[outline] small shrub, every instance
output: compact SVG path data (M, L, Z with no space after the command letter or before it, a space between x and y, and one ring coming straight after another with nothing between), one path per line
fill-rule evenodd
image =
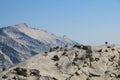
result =
M54 77L52 79L53 80L59 80Z
M86 63L85 65L84 63L83 67L87 67Z
M82 46L82 49L85 50L91 49L91 46Z
M114 47L113 49L110 50L115 51Z
M53 56L52 60L57 61L59 61L59 57L56 55L54 56Z
M100 59L99 58L95 58L95 61L99 61Z
M75 51L75 57L78 57L78 55Z
M87 64L87 61L84 61L84 64Z
M30 75L35 76L39 76L40 71L36 69L32 69L31 71L30 69Z
M105 51L106 52L108 52L107 48Z
M57 46L52 49L56 49L55 50L59 49L59 46Z
M85 50L87 51L85 52L89 54L92 53L92 51L91 46L86 46Z
M73 60L72 65L76 65L76 64Z
M111 46L107 46L107 48L111 48Z
M48 52L45 52L46 55Z
M106 74L110 71L105 71L105 75Z
M66 47L68 47L67 43L65 46Z
M80 58L75 57L73 60L74 61L76 61Z
M110 57L109 61L113 62L113 61L115 57L115 55L111 57Z
M120 51L117 52L120 54Z
M102 49L100 49L96 52L102 52Z
M88 58L92 57L92 51L86 51L86 58Z
M16 67L18 68L14 69L18 75L25 76L26 78L27 74L27 69Z
M5 71L6 69L7 68L3 68L2 71Z
M5 79L8 77L5 75L3 75L2 78Z
M116 78L120 78L120 74L116 76L118 77Z
M72 47L80 49L82 47L79 45L75 45Z
M86 80L90 80L88 77Z
M63 47L60 47L61 52L63 49Z
M56 63L55 66L58 66L60 64Z
M50 48L49 52L52 52L53 50L54 49Z
M66 54L65 50L62 55L62 56L66 55Z
M44 56L47 56L48 54L48 52L46 52L45 51Z
M93 62L94 60L93 56L92 58L91 56L89 59L90 62Z
M92 50L88 49L87 51L86 49L86 53L90 54L91 52L92 54Z
M16 80L17 80L17 78L15 76L11 79Z
M78 76L79 76L79 73L77 72L74 73Z
M120 58L118 61L118 65L120 66Z
M65 47L64 51L68 51Z

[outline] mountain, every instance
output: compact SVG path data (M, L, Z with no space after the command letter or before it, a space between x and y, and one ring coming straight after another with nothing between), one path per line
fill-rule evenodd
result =
M58 48L55 51L51 52L42 54L38 54L33 57L10 68L0 73L0 80L120 80L120 45L104 45L92 47L90 46L80 46L76 45L72 47Z
M27 59L39 53L47 52L52 48L57 46L64 47L66 45L72 46L76 44L78 44L78 43L64 36L65 37L58 37L53 34L49 33L46 31L38 29L30 28L26 23L22 23L20 24L16 24L18 25L11 26L0 28L0 69L5 68L7 68L11 66Z

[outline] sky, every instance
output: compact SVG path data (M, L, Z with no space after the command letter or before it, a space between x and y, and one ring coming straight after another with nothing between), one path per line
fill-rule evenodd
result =
M92 45L99 45L104 44L105 41L109 42L111 44L120 44L120 0L0 0L0 27L10 26L13 25L21 23L26 23L31 27L41 29L43 29L56 35L59 36L67 35L69 38L83 44Z

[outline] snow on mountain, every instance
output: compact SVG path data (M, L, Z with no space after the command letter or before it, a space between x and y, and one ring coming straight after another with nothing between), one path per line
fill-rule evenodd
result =
M0 69L4 67L9 67L6 65L8 62L10 67L11 65L16 64L29 58L34 55L38 54L39 53L47 52L51 49L50 48L56 47L54 46L59 46L64 47L62 46L68 45L72 46L79 43L76 43L78 42L73 41L68 38L64 36L65 37L58 37L46 31L37 29L31 28L25 23L20 23L22 24L13 25L15 26L10 26L2 28L0 28L0 50L2 54L3 54L5 55L0 55L0 57L3 59L0 59L1 63L0 64L1 65L3 66L0 66ZM4 57L1 57L2 56Z

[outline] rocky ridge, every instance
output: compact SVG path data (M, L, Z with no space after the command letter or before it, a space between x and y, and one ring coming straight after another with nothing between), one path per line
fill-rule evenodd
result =
M50 53L39 54L19 64L4 71L0 73L0 80L9 80L7 79L16 80L120 80L120 45L104 45L92 47L90 46L81 46L75 45L72 47L67 47L67 46L64 48L57 47L53 49L52 49Z

